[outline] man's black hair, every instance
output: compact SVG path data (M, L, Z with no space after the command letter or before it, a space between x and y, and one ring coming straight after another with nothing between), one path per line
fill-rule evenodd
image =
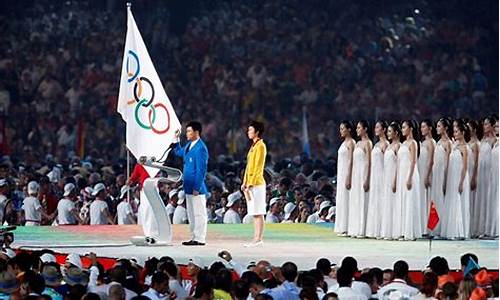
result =
M198 132L201 136L202 130L202 126L200 122L196 121L192 121L188 123L186 127L191 127L193 131L198 131Z
M298 275L298 270L297 265L292 262L287 262L283 264L281 268L281 271L285 279L289 282L294 282L296 279Z

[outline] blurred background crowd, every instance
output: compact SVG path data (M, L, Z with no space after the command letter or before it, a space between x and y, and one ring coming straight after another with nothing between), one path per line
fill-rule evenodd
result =
M209 208L213 222L223 222L229 196L239 187L246 152L249 146L245 131L249 120L258 119L266 124L268 205L274 197L279 221L286 221L287 212L294 211L304 223L311 214L321 214L320 202L325 199L334 202L335 188L336 153L340 143L338 125L342 119L388 120L438 118L442 116L479 118L498 111L498 4L494 1L356 1L239 1L134 1L133 9L136 20L166 91L181 121L198 120L203 124L203 135L210 152L208 184L211 190ZM6 179L0 190L5 199L0 208L5 221L10 224L23 223L16 212L22 211L22 201L29 195L28 182L38 181L36 195L46 214L42 223L53 224L58 201L64 197L66 184L72 183L82 224L85 219L85 204L93 198L91 189L98 183L105 183L106 200L115 223L122 189L126 182L126 156L124 123L116 112L116 105L126 26L125 4L118 1L40 1L14 1L3 8L0 17L0 179ZM302 115L304 106L307 111L311 159L302 154ZM169 192L177 186L164 186L161 191L166 204L177 205L178 195ZM323 221L333 221L335 211L324 203ZM235 208L243 222L246 211L236 202ZM180 162L170 160L169 165L178 166Z

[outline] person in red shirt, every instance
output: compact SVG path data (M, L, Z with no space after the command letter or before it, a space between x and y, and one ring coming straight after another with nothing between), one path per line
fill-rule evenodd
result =
M159 235L159 231L157 223L154 214L153 210L144 193L142 188L143 188L144 181L150 177L146 169L141 164L137 163L134 168L130 177L126 183L130 186L138 185L137 186L140 191L140 202L137 214L137 223L142 225L145 237L154 237Z
M57 208L58 202L58 197L52 192L49 179L46 176L41 178L39 183L40 187L39 192L37 197L48 215L52 217ZM49 226L52 221L52 219L46 220L43 222Z
M127 185L132 186L133 186L137 184L139 189L142 190L142 186L144 182L149 176L148 172L145 169L141 164L137 163L134 168L131 175L127 182Z

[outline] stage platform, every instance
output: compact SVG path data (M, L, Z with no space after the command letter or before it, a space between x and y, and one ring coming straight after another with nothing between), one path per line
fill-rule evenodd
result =
M468 251L477 254L480 260L480 265L492 269L498 269L499 249L499 240L480 240L454 241L436 240L432 242L432 249L429 253L429 240L407 241L389 241L370 239L355 239L337 236L333 231L332 224L315 225L305 224L266 224L265 245L255 248L246 248L242 245L249 241L253 235L253 225L239 224L234 225L222 224L209 224L208 229L207 246L191 247L182 246L181 242L188 239L188 225L173 225L174 238L172 246L133 246L128 239L133 236L142 235L141 227L136 225L18 227L15 231L15 241L12 248L37 249L48 248L60 253L78 253L83 255L92 251L99 256L117 258L125 257L129 258L134 257L143 262L149 257L172 256L179 264L186 264L190 257L197 256L202 257L207 265L217 260L217 253L224 249L230 251L234 259L242 264L263 259L269 260L273 265L279 265L286 261L294 261L302 271L313 268L318 258L325 257L337 263L345 256L353 256L358 259L360 268L377 266L383 268L390 268L396 259L405 259L413 270L421 270L426 267L430 257L438 255L446 257L452 269L460 269L460 256Z

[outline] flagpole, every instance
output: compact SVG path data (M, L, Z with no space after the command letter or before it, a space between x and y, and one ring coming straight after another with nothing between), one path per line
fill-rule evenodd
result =
M127 146L126 150L127 148L127 183L130 177L130 152ZM127 189L127 202L130 202L130 189Z
M130 151L128 147L126 145L127 161L127 183L129 182L130 176ZM128 188L127 191L127 202L130 203L130 188ZM132 3L130 2L132 1L127 1L126 6L128 7L126 8L131 8Z

